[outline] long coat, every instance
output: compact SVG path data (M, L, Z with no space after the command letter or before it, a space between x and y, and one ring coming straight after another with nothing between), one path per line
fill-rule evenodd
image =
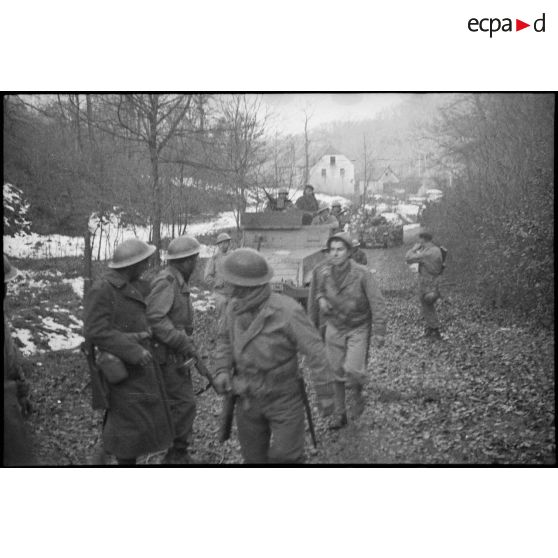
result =
M121 458L133 458L143 454L167 449L173 442L173 429L160 370L157 364L142 366L138 364L142 353L142 347L151 349L149 341L141 343L130 334L148 331L145 301L140 292L119 272L112 270L92 286L85 302L84 323L85 338L100 349L116 355L124 362L129 375L127 379L117 384L107 384L109 406L103 430L104 450Z
M420 297L429 292L435 292L439 294L440 277L443 270L443 264L442 253L439 247L429 241L424 247L418 248L411 248L406 254L405 258L407 264L419 263L418 278L418 293Z

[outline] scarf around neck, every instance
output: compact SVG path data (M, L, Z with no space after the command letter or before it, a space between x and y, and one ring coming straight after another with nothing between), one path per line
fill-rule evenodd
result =
M247 295L241 298L234 298L232 306L232 312L237 318L242 329L246 330L252 322L255 315L269 298L271 294L271 287L268 282L267 284L252 288ZM232 296L235 296L234 291Z
M331 274L335 282L338 287L342 284L350 270L350 259L346 259L348 260L339 266L331 265Z

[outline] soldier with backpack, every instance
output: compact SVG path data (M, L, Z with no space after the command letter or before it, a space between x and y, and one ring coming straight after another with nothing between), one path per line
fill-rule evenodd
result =
M440 332L440 325L435 306L436 301L440 298L440 278L445 266L446 249L433 243L433 234L423 229L419 235L419 242L406 253L406 264L418 264L418 291L422 314L426 324L426 329L424 337L438 340L442 339Z

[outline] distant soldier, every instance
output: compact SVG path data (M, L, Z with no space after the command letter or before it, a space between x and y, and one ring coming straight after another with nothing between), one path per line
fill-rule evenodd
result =
M367 380L367 360L372 324L378 347L383 346L385 342L386 322L385 303L378 286L369 270L351 260L352 242L348 233L341 232L334 235L328 239L329 255L327 262L318 267L312 281L308 298L308 313L313 323L318 327L321 313L326 321L325 339L327 355L336 376L335 388L336 396L335 406L337 415L329 428L336 429L341 428L347 424L347 416L345 402L346 386L354 392L355 404L355 415L360 415L364 409L363 388Z
M278 195L277 199L271 198L266 206L266 211L283 211L294 208L293 202L288 198L288 189L282 187L278 191Z
M319 208L319 204L314 194L314 188L311 184L307 184L304 189L304 194L297 199L295 204L297 208L301 210L314 216L317 212Z
M406 254L406 264L418 264L418 294L421 307L422 315L426 324L426 329L424 337L438 340L442 339L440 332L440 323L436 311L435 304L440 296L440 276L443 271L443 259L441 249L432 242L433 237L430 232L424 230L419 233L419 243L415 244Z
M339 200L335 200L331 205L331 216L338 220L338 228L339 232L343 231L348 220L347 212L344 210L342 210L341 202Z
M147 317L158 345L157 358L162 370L175 433L173 445L165 457L165 463L174 464L189 464L191 460L188 450L191 441L193 425L196 413L196 404L190 370L184 368L182 364L190 357L198 358L197 349L193 340L193 310L188 282L196 266L201 245L194 237L182 236L171 241L168 247L168 266L156 276L151 285L151 291L147 298Z
M360 247L360 243L358 239L352 239L352 247L351 258L357 263L366 266L367 264L367 257L364 251Z
M222 273L222 267L224 258L228 254L231 242L231 237L226 233L220 233L216 239L217 251L207 262L204 274L204 279L207 285L213 289L215 298L217 318L219 321L222 316L228 300L225 282Z
M273 272L264 257L254 250L243 248L233 252L224 260L223 273L226 281L233 286L233 297L226 310L224 320L220 328L216 353L216 371L215 382L220 393L226 393L232 390L238 395L236 418L242 454L246 463L299 463L303 461L305 424L301 372L298 367L297 353L303 353L314 377L314 383L319 402L325 414L333 410L333 374L325 355L323 343L299 304L289 297L271 292L270 282Z
M29 387L23 376L21 364L21 357L14 344L4 308L4 411L3 466L23 466L36 464L33 454L31 442L23 420L31 413L31 405L29 399ZM18 270L12 266L4 254L3 258L4 268L4 287L3 300L5 306L7 291L7 284L17 276Z
M101 386L107 405L102 434L104 450L116 456L119 465L134 465L140 455L166 450L173 441L173 428L160 369L154 358L151 335L146 313L146 303L144 297L134 284L148 268L148 262L156 248L137 239L129 239L116 246L107 274L93 284L85 300L84 319L84 335L87 342L97 347L97 362L102 372L94 378L95 384Z
M329 225L330 229L330 234L332 234L338 229L339 225L338 221L334 217L330 215L330 210L327 204L324 201L321 205L317 215L312 221L311 225Z

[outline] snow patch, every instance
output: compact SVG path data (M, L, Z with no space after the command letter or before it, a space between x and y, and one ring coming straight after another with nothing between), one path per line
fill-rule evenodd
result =
M28 356L38 351L35 344L32 340L32 335L30 330L21 328L12 328L13 330L14 336L18 338L23 345L20 350L23 355Z

